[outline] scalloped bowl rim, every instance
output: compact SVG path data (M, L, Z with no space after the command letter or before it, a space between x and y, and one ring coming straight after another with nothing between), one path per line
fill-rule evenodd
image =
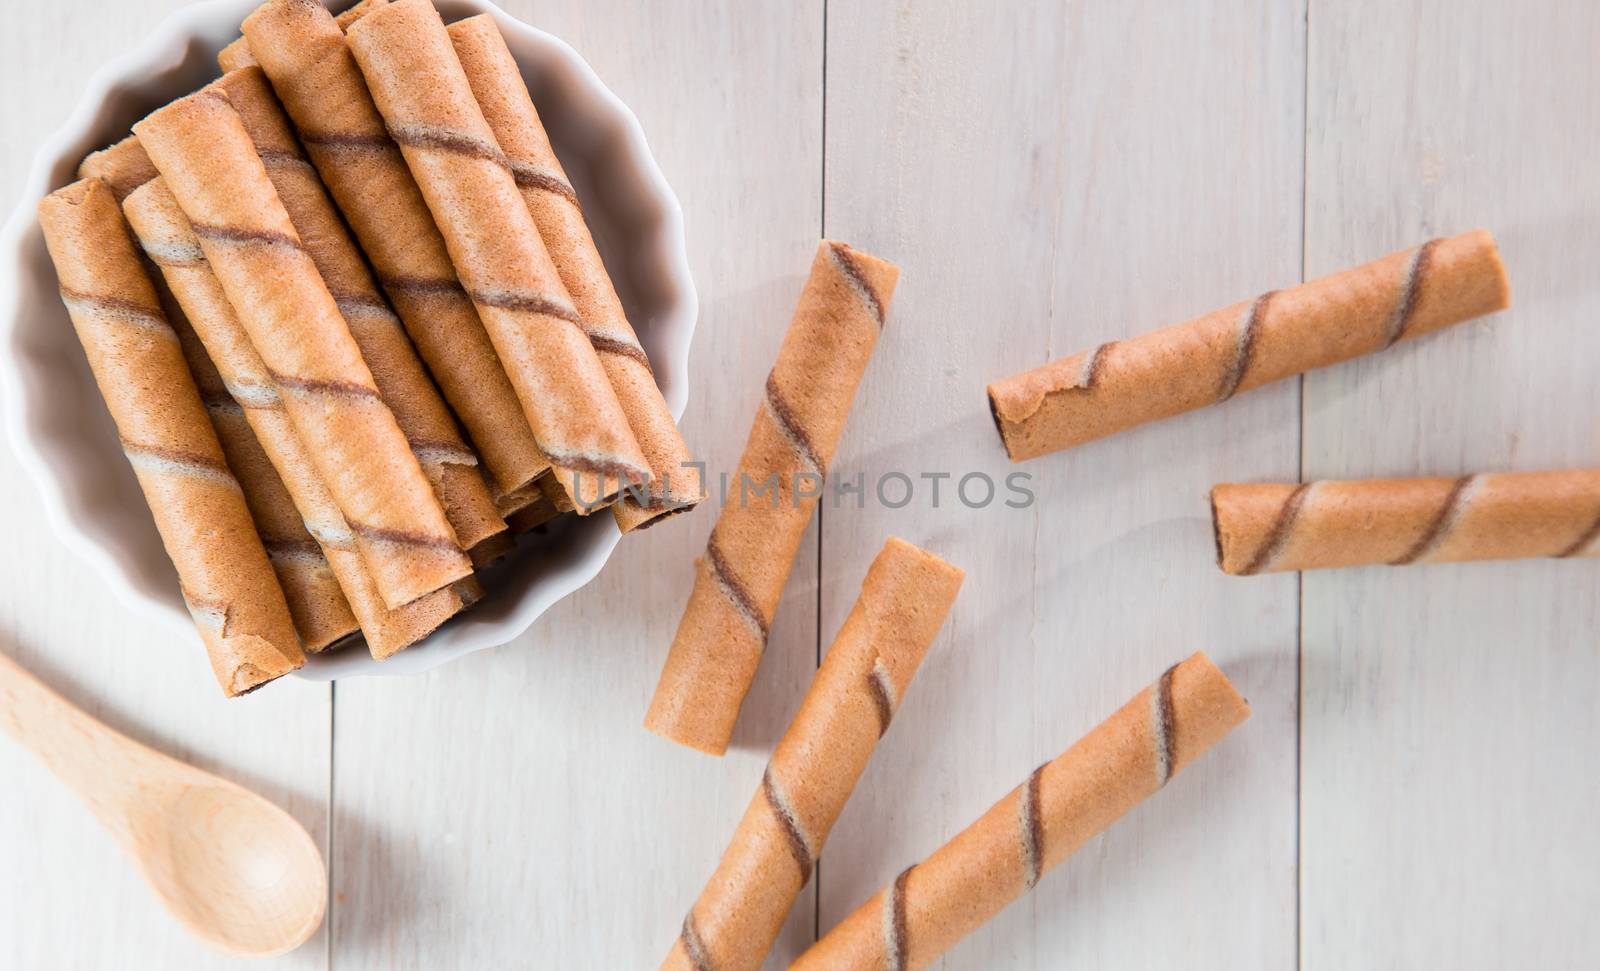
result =
M37 201L52 190L50 172L86 136L104 102L121 84L171 68L172 53L218 29L219 20L232 30L260 0L204 0L168 15L140 45L110 60L91 75L74 109L34 154L16 206L0 230L0 255L6 256L6 271L0 278L0 404L11 449L42 502L47 523L58 539L94 572L124 608L183 637L196 648L200 643L188 615L177 604L150 597L136 589L125 565L70 515L64 489L27 420L35 403L24 394L16 357L25 258L29 247L41 245L35 211ZM445 0L439 5L452 14L492 14L519 61L525 50L537 50L561 64L581 88L600 103L621 131L631 166L660 211L649 250L657 252L674 287L672 305L651 320L652 362L671 413L681 419L688 393L688 355L698 311L698 299L689 268L681 206L651 154L640 121L569 44L509 15L489 0ZM498 622L458 626L472 617L471 611L420 645L379 663L358 648L312 656L297 674L307 679L420 673L475 651L504 644L526 632L547 609L597 576L621 537L611 516L601 514L573 528L595 530L601 534L577 560L535 580Z

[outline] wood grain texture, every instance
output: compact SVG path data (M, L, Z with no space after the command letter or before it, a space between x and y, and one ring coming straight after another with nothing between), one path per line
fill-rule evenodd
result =
M0 557L0 647L85 711L140 742L251 788L284 807L308 828L326 855L331 705L328 686L287 679L251 696L230 701L220 696L199 645L177 641L119 608L93 574L55 539L44 522L40 504L8 449L0 449L0 508L5 509L5 556ZM21 969L113 967L219 969L239 966L189 937L167 914L88 811L33 758L7 740L0 743L0 908L0 967ZM87 77L184 0L130 0L110 8L77 3L35 7L15 17L0 41L0 62L13 94L0 107L0 121L11 134L13 149L0 157L0 185L12 206L34 149L74 107ZM328 966L325 929L294 954L260 964L273 969L320 969ZM107 474L132 477L120 463Z
M1304 578L1302 690L1296 691L1297 578L1226 578L1212 565L1205 493L1217 481L1292 480L1301 453L1300 391L1293 382L1019 467L1005 462L982 401L985 382L1105 340L1160 326L1443 233L1485 225L1500 237L1514 287L1514 311L1306 378L1303 473L1344 477L1592 465L1600 460L1597 351L1600 100L1594 97L1600 16L1579 4L1352 0L1037 4L830 0L826 12L826 141L824 146L824 3L512 0L509 11L571 42L637 114L684 209L702 305L685 436L714 469L734 467L819 233L825 231L899 263L905 272L834 467L841 478L906 473L917 493L904 508L829 499L803 546L732 752L718 761L654 739L639 726L713 519L711 506L625 541L602 575L513 643L415 679L351 681L330 689L290 680L234 703L217 697L202 656L126 615L45 528L32 489L0 450L0 499L11 556L0 557L0 646L119 731L263 792L308 825L333 865L329 924L310 944L267 968L502 967L597 969L655 967L715 863L884 535L894 533L947 557L970 575L953 613L869 765L767 967L776 970L910 862L934 849L1177 659L1204 647L1250 698L1255 715L1225 743L948 956L943 970L1076 967L1584 967L1600 948L1592 910L1600 715L1600 563L1511 563L1324 572ZM179 931L75 799L15 745L0 746L0 967L232 968ZM184 0L30 6L0 40L1 120L17 150L0 159L0 182L14 194L31 148L70 110L87 75ZM967 471L1003 482L989 509L964 509L953 491ZM1036 506L1002 507L1007 473L1028 473ZM934 511L925 473L949 473ZM1297 804L1297 702L1304 720Z
M1592 914L1600 840L1592 821L1600 784L1600 651L1596 651L1600 562L1523 562L1312 572L1304 575L1303 964L1310 971L1348 967L1571 968L1592 965L1600 941ZM1312 3L1306 269L1312 276L1459 228L1488 227L1498 236L1513 287L1513 310L1306 379L1305 477L1441 474L1593 465L1600 456L1597 313L1600 309L1600 183L1592 160L1600 149L1599 9L1563 3L1357 3Z
M986 382L1100 342L1184 319L1299 278L1303 45L1300 12L1286 3L1178 4L975 5L951 2L830 5L828 42L826 231L904 266L894 306L834 466L840 476L951 472L937 511L927 487L904 508L824 504L822 633L840 624L860 575L886 532L925 546L969 572L951 617L837 827L820 864L823 932L908 865L937 847L1175 662L1203 646L1253 702L1254 716L1233 738L944 958L941 968L1114 967L1287 967L1294 959L1296 585L1292 576L1240 586L1214 570L1205 491L1218 477L1293 474L1297 455L1297 388L1291 383L1252 393L1220 406L1020 466L1007 463L983 401ZM951 494L967 472L1003 479L1014 470L1031 475L1036 505L970 509ZM1195 902L1227 899L1227 918Z

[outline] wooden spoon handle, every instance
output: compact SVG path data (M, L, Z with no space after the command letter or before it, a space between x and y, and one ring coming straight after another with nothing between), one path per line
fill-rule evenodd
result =
M133 771L155 756L150 750L103 725L58 695L4 653L0 653L0 729L33 753L83 800L101 821L118 836L126 834L122 810L130 790Z

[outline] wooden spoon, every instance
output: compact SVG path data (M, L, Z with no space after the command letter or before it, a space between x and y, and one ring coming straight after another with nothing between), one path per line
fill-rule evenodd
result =
M150 749L114 731L74 707L0 653L0 727L33 753L80 797L130 857L171 914L192 934L228 953L243 957L266 957L290 951L309 939L323 921L327 895L326 871L319 850L304 828L290 814L251 791Z

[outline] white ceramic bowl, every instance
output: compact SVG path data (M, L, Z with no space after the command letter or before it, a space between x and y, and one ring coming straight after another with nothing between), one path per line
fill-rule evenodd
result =
M200 648L170 565L58 295L57 284L35 217L35 203L46 193L73 180L82 156L125 135L136 119L216 77L215 55L260 0L209 0L178 11L128 53L110 62L90 79L78 106L36 154L17 207L0 233L0 389L9 439L24 470L41 495L49 522L64 544L88 562L122 604ZM674 415L681 415L687 396L687 354L698 313L685 248L681 209L649 152L638 120L570 46L507 15L488 0L438 0L447 21L483 12L494 16L519 63L547 129L577 191L604 257ZM544 535L526 536L514 559L484 576L489 598L418 645L379 664L358 648L309 659L302 675L318 679L358 675L416 673L478 649L503 644L527 630L546 609L596 576L620 538L611 516L597 515L578 522L569 517Z

